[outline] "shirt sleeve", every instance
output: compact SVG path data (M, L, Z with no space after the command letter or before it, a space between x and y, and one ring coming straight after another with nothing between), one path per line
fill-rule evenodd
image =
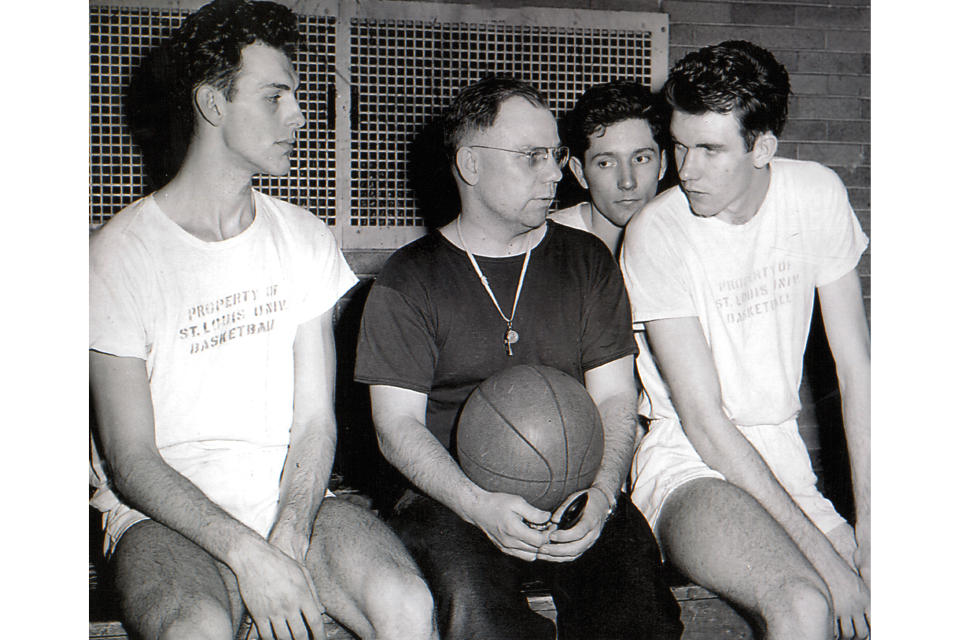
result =
M833 282L855 268L868 244L868 240L849 202L846 190L840 178L831 170L826 170L826 176L823 180L823 189L811 191L819 196L811 209L809 219L816 222L811 234L816 240L813 246L816 258L815 282L818 287Z
M330 310L342 296L359 281L350 268L329 229L318 220L319 226L309 250L311 264L302 273L310 275L304 279L306 283L301 323L308 321Z
M585 312L581 360L584 370L588 370L628 355L636 354L637 348L633 337L631 325L630 307L626 291L618 268L609 252L604 248L599 253L599 265L598 276L593 284L588 289L589 296Z
M133 286L132 266L113 251L116 247L104 246L91 240L89 275L89 349L116 356L146 359L149 339L142 312L144 305L143 299L147 286Z
M686 277L687 268L675 247L671 236L663 222L641 212L636 220L628 225L625 235L620 258L620 264L631 307L633 324L637 324L657 319L696 316L697 311L693 301L691 288Z
M362 383L387 385L427 393L431 390L438 354L437 343L422 307L414 302L411 297L378 282L372 287L365 304L361 324L355 371L355 380Z

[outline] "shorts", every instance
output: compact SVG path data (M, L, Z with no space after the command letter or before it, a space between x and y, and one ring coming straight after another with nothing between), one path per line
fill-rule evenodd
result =
M658 535L657 524L663 505L673 491L687 482L700 478L726 479L723 475L705 464L685 435L678 420L666 418L651 421L649 428L634 456L629 483L631 499L647 519L655 535ZM832 503L819 492L808 452L799 432L796 419L781 424L744 427L737 427L760 454L783 487L812 522L825 534L830 534L847 521L837 513Z
M103 554L105 558L110 559L122 535L135 524L150 518L142 513L129 507L118 500L112 492L97 492L90 504L102 510L102 524L104 532ZM269 518L266 522L266 526L254 526L246 522L245 523L266 538L273 523L276 514L277 506L275 502L271 507ZM324 498L337 496L327 488Z

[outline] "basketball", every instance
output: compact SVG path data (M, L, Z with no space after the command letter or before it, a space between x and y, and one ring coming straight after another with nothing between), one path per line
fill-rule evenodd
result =
M603 451L603 431L599 413L590 395L576 379L556 369L540 365L518 365L494 374L479 385L467 399L458 422L456 441L457 456L464 473L474 482L486 490L518 495L537 508L552 512L572 493L590 486L600 465Z

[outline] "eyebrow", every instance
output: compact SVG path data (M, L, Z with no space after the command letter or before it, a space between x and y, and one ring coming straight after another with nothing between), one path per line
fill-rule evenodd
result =
M630 154L642 153L645 152L656 153L659 151L653 147L641 147L632 150ZM617 155L613 152L609 151L603 152L590 154L593 158L605 156L610 156Z

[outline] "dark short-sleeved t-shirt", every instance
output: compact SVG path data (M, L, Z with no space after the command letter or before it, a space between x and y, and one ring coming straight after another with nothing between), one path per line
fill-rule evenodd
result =
M629 305L619 269L603 242L590 234L549 222L545 236L532 251L512 328L520 335L508 357L503 342L506 326L465 254L436 231L399 249L384 266L369 294L364 311L358 347L355 379L361 383L394 386L428 394L426 426L448 449L460 409L471 391L488 376L517 364L540 364L554 367L584 382L584 372L637 351L632 334ZM524 258L523 254L506 258L475 257L505 314L509 317Z

